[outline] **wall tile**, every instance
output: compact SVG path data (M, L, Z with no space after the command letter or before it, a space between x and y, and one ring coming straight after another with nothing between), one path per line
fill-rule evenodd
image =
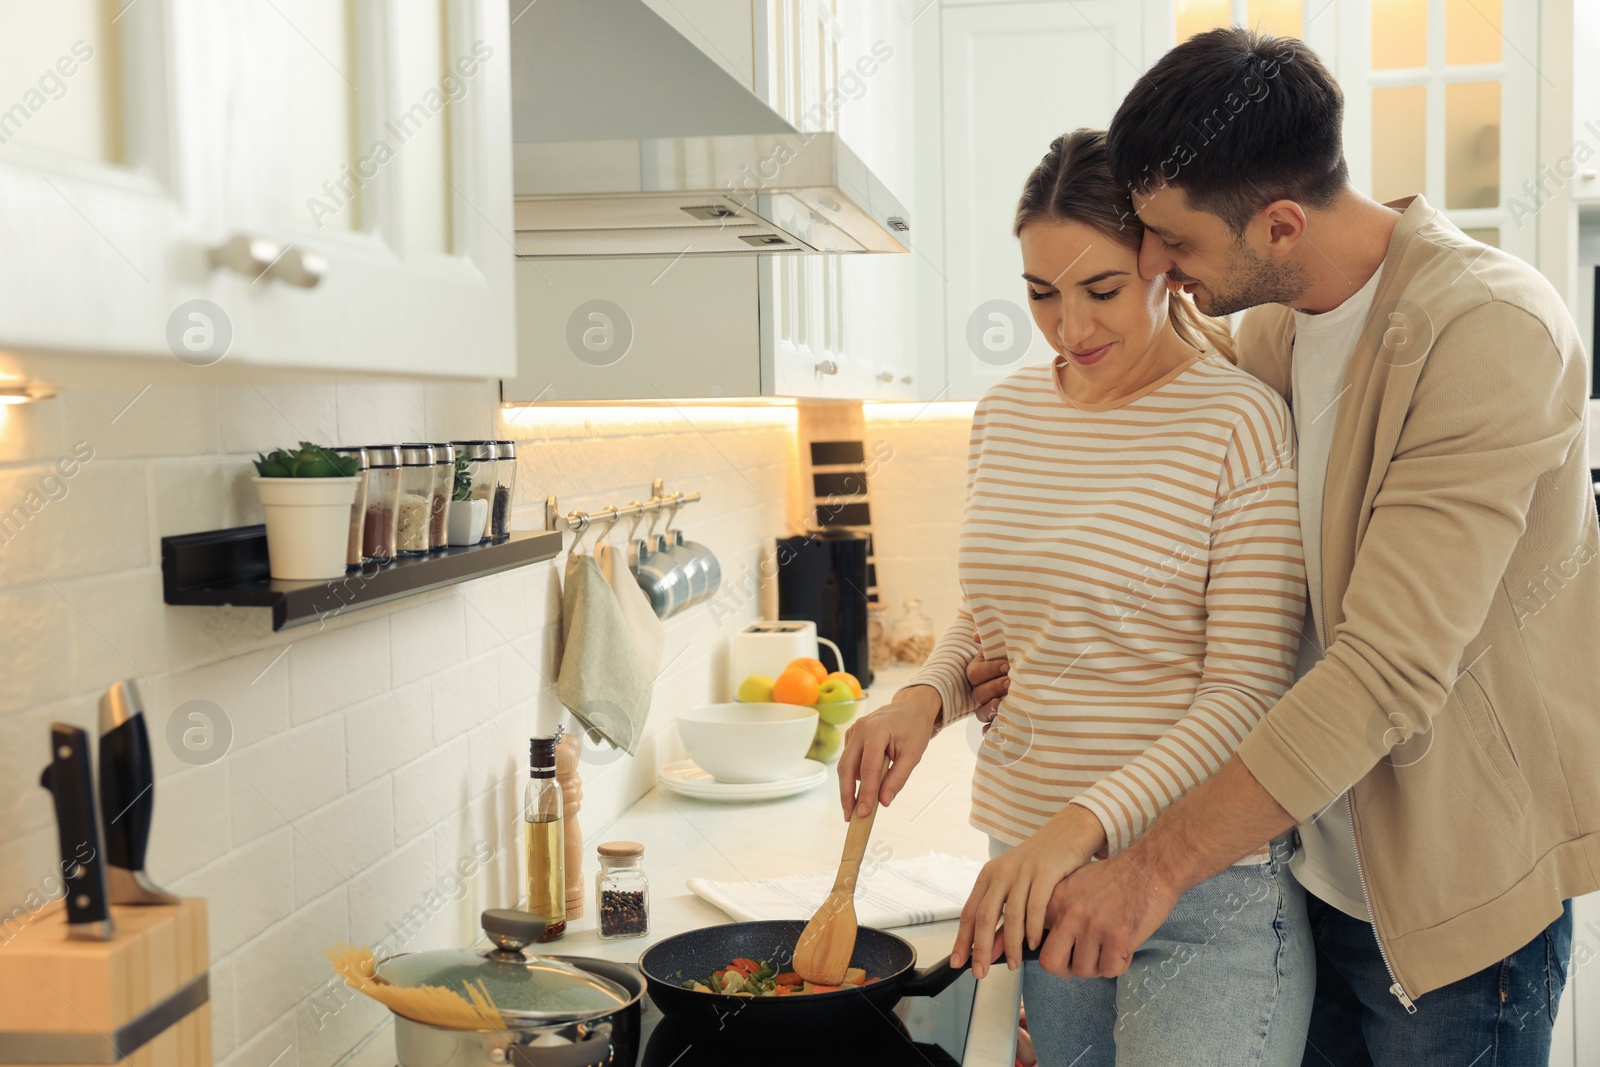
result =
M217 1067L315 1067L310 1061L304 1061L299 1057L295 1020L293 1016L286 1015L271 1022L268 1027L240 1045L235 1052L219 1063Z
M368 945L381 955L406 950L415 936L431 922L441 906L441 894L435 883L432 836L423 836L395 849L386 857L353 879L349 890L351 938L357 943Z
M295 906L302 906L341 884L348 884L350 880L391 851L394 841L394 814L393 789L389 780L380 780L345 796L297 820L295 824L293 881Z
M147 864L153 878L160 884L175 880L227 853L230 847L231 821L220 814L227 811L230 800L227 766L221 762L158 777L155 789L155 806ZM159 753L167 748L164 731L158 733L157 720L148 721L153 749Z
M208 971L208 982L212 1028L212 1054L215 1061L224 1060L237 1046L234 991L234 968L231 960L224 959L211 962Z
M120 679L135 678L146 683L166 668L165 632L148 622L161 600L161 577L153 567L78 581L56 583L55 587L71 609L73 691L97 691Z
M338 384L336 391L338 434L341 443L356 445L426 440L424 385L418 384L385 383Z
M292 830L286 827L246 846L230 851L206 867L171 883L171 890L183 896L199 896L207 899L211 959L224 958L239 947L294 911Z
M320 949L337 941L351 940L345 891L339 888L307 906L242 947L235 956L236 1014L239 1034L255 1034L290 1011L310 1010L304 1002L326 982L330 965ZM289 1019L289 1031L282 1043L293 1043L294 1021Z
M448 590L448 595L394 612L390 617L391 663L393 684L400 687L462 660L466 655L464 603L460 595Z
M352 707L345 714L347 757L347 777L350 788L356 788L414 759L432 745L432 714L430 685L426 682L421 682Z
M62 699L70 692L72 672L72 610L64 596L48 585L34 585L0 593L0 618L5 620L6 638L0 645L0 714Z
M393 778L394 812L393 844L400 845L431 829L434 825L469 802L469 743L466 735L447 742L395 771Z
M216 388L163 386L158 388L72 389L63 392L57 401L63 404L67 440L87 440L100 458L132 458L198 454L216 451L218 444Z
M232 831L235 847L280 827L342 795L346 789L343 721L335 717L313 722L229 755Z
M289 659L293 654L288 645L263 649L168 676L159 688L161 712L170 714L191 700L205 701L220 707L228 717L232 733L232 747L236 751L282 733L291 726L289 695Z
M281 447L295 447L302 439L325 445L343 444L338 439L336 388L330 385L283 386L282 385L221 387L217 390L221 452L251 456Z
M473 658L432 676L433 742L438 745L463 735L472 728L486 721L499 710L499 654L491 652Z
M390 647L390 624L387 616L358 622L353 615L352 625L294 638L288 658L290 717L297 724L388 691L389 683Z

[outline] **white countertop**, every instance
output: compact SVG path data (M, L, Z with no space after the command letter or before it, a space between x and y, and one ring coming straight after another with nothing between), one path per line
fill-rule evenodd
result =
M689 876L726 880L754 880L837 868L847 826L839 806L837 776L832 765L826 782L803 794L781 800L739 804L705 802L652 790L605 830L605 839L641 841L647 847L642 864L650 882L650 932L646 937L605 941L596 934L592 883L583 915L569 924L556 952L634 962L650 943L683 931L732 921L724 912L692 894L685 885ZM868 856L872 861L920 856L935 851L987 860L988 837L967 824L974 756L964 724L936 737L899 798L876 816ZM963 1067L1012 1067L1021 986L1017 974L1001 967L979 983ZM919 966L926 967L950 951L957 923L950 921L895 929L917 949ZM863 705L863 712L886 702L913 672L902 668L880 672Z

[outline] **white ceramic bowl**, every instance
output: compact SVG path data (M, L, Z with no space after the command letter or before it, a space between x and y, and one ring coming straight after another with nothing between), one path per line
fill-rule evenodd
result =
M793 771L805 757L817 729L818 715L813 707L776 703L727 703L706 706L679 713L676 724L688 753L697 765L721 782L748 784L778 781Z

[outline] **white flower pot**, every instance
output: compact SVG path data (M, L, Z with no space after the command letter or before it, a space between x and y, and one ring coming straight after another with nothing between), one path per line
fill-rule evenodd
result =
M331 580L344 576L352 507L360 478L278 478L255 476L265 515L270 573L273 579L298 580Z
M454 500L449 503L447 542L452 547L476 546L482 539L485 523L488 516L489 500L480 498L462 501Z

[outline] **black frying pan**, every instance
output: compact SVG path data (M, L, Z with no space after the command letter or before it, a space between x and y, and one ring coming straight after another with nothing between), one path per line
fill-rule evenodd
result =
M753 997L699 992L682 987L683 980L702 980L740 956L773 964L780 972L790 969L794 948L807 923L800 919L732 923L685 932L656 943L641 956L639 966L646 979L651 1001L668 1017L699 1013L721 1022L731 1014L752 1013L751 1023L763 1021L804 1024L825 1020L847 1010L870 1007L887 1014L903 996L937 996L967 968L952 968L948 956L921 972L915 968L916 950L902 937L870 927L859 928L850 966L862 968L874 982L862 987L848 987L836 992L774 997ZM1029 950L1026 958L1037 959L1037 952Z

